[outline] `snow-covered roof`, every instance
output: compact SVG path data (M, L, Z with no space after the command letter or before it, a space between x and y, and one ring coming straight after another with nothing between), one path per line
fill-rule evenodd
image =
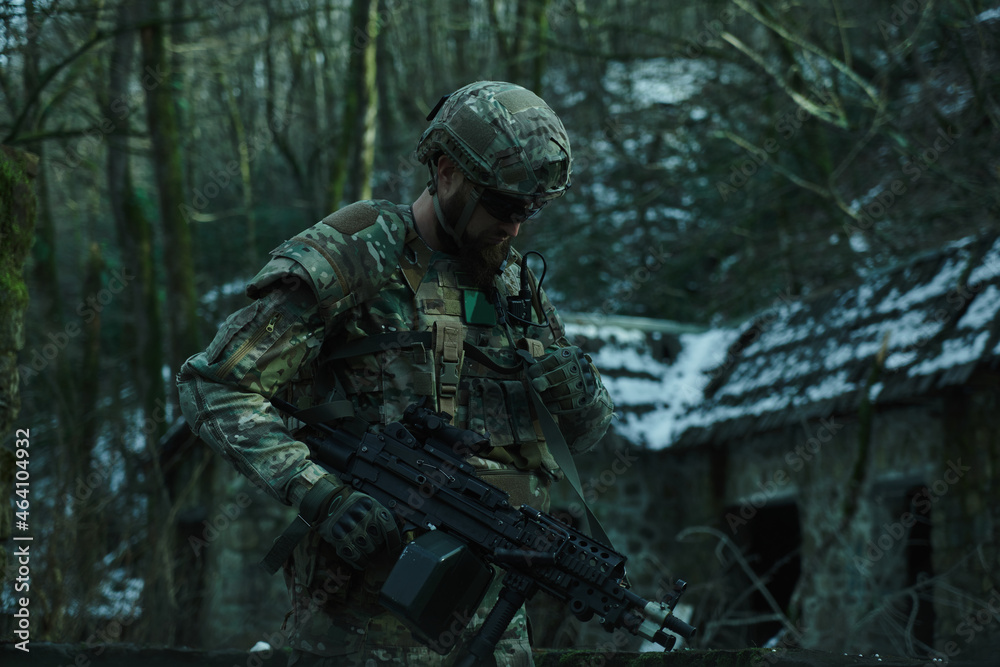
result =
M590 354L615 404L616 417L613 424L616 431L631 441L653 448L668 447L686 427L685 414L702 401L712 368L724 363L728 347L739 335L736 329L713 329L696 331L696 327L668 323L666 327L649 326L649 321L641 318L593 318L566 317L567 334ZM678 350L673 358L665 347ZM675 335L674 344L669 344L665 338Z
M891 271L873 275L855 288L807 300L787 300L735 329L719 329L679 335L680 351L673 360L661 360L654 350L655 338L639 331L610 327L571 327L571 335L584 339L616 404L617 430L626 437L654 448L724 441L822 416L856 413L866 390L876 406L921 396L936 389L965 383L976 368L1000 366L1000 238L979 240L969 238ZM885 364L876 381L869 381L880 356Z

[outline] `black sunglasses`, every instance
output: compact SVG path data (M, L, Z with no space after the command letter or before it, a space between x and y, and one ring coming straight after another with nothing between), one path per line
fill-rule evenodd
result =
M498 220L512 222L520 224L538 214L545 204L536 204L530 200L520 198L508 195L492 190L483 190L478 201L490 215Z

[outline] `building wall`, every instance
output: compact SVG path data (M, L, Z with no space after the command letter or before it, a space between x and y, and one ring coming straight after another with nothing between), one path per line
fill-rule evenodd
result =
M1000 635L1000 620L989 607L1000 613L1000 600L995 573L1000 550L994 535L999 497L994 479L1000 455L997 383L982 376L956 395L947 394L874 411L866 444L858 416L831 416L721 445L654 451L636 448L611 433L593 454L578 459L585 491L618 548L630 557L630 577L637 592L650 597L679 575L691 582L685 602L694 606L701 646L725 648L757 644L779 633L783 625L767 618L777 604L793 629L782 638L809 648L843 652L908 654L970 650ZM595 622L586 627L558 619L559 609L535 613L544 620L542 638L558 647L575 638L590 647L608 641ZM759 590L765 585L773 601Z
M713 488L711 470L713 462L700 451L678 452L668 457L661 452L640 448L622 439L612 429L593 451L576 458L585 495L618 551L627 555L627 572L634 591L647 599L660 600L670 591L676 579L683 578L691 584L681 604L705 604L705 578L698 575L709 561L715 564L714 543L698 533L678 540L684 528L713 524L720 510L717 490ZM556 603L540 595L528 606L536 645L546 647L588 647L604 651L637 650L642 642L626 633L611 635L602 629L597 619L583 625ZM568 509L574 501L568 483L563 481L554 489L553 513L558 515ZM689 619L690 609L678 608L681 618Z
M1000 489L998 485L998 464L1000 460L1000 381L996 373L977 374L966 387L950 394L943 415L946 426L937 477L944 482L933 487L935 501L933 541L935 571L943 575L935 587L936 605L936 630L940 639L938 648L950 657L976 651L980 646L1000 640L1000 577L997 526L1000 521Z
M727 509L720 529L740 547L743 556L788 619L782 640L813 649L870 654L876 652L899 654L920 650L908 634L931 640L933 621L931 585L912 587L930 573L932 548L924 535L934 535L935 505L913 501L920 488L933 482L944 434L942 399L876 413L871 422L869 439L865 445L858 417L831 415L729 444L724 503ZM734 555L729 588L737 593L722 620L771 613L773 605L737 601L755 581ZM769 551L754 535L777 541L785 532L796 533L800 551L787 557L798 560L797 577L792 594L777 595L789 585L780 579L796 569L774 570L778 553ZM719 633L726 642L762 639L748 633ZM777 634L783 624L770 624Z
M903 504L909 490L924 484L941 437L941 423L934 403L874 414L867 446L858 419L845 417L832 420L840 428L803 470L797 498L802 520L802 577L796 591L795 607L805 628L802 644L808 648L865 653L880 652L897 654L912 652L912 643L906 639L909 616L926 610L930 600L922 599L919 591L910 594L899 594L917 575L908 571L910 533L918 520L926 523L930 516L903 515L911 509Z

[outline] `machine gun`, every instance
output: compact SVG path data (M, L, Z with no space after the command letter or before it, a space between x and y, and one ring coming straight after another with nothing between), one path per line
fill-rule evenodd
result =
M567 606L583 622L597 616L608 632L621 628L671 650L677 640L664 629L689 639L697 630L671 613L687 583L678 579L672 592L660 603L644 599L624 586L626 556L531 506L512 507L509 494L477 477L466 457L489 450L490 442L479 434L448 424L449 415L410 405L400 422L389 423L380 434L366 433L360 438L325 424L312 424L319 434L305 437L313 460L347 484L377 500L404 524L404 529L427 530L405 547L380 592L380 603L399 618L418 639L440 654L448 654L454 643L439 640L454 629L456 618L464 628L481 602L494 575L490 563L505 570L501 594L477 635L465 648L466 654L458 665L471 667L491 656L500 637L524 602L541 589ZM294 417L300 410L279 398L270 399L274 406Z

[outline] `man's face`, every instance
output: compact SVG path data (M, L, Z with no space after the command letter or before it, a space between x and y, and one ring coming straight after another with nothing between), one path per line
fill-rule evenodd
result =
M481 288L491 287L498 271L508 255L512 239L517 236L522 223L509 220L500 220L489 213L481 203L475 208L462 236L462 243L458 252L464 270L470 277L475 285ZM448 223L453 226L459 219L471 192L471 186L466 185L452 196L442 199L442 209Z

